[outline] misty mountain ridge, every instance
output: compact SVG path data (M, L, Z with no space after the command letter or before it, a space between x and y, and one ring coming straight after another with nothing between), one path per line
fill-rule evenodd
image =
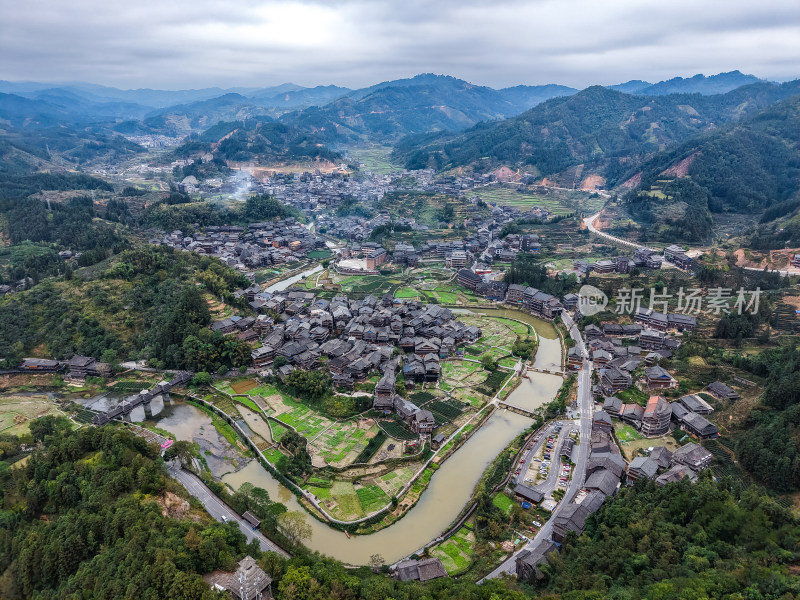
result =
M444 169L470 166L478 171L486 172L499 166L520 167L538 176L557 176L573 167L584 165L587 173L603 175L612 184L650 155L726 123L734 121L800 92L800 81L777 85L763 82L749 85L721 95L679 94L646 97L630 95L599 86L593 86L571 96L551 99L513 118L498 122L482 123L460 134L446 133L405 139L396 145L395 157L411 169L429 168Z

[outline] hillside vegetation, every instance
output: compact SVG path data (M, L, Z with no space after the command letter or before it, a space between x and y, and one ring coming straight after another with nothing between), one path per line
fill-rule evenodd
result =
M674 150L658 154L644 164L642 170L634 175L641 182L624 200L633 216L663 240L705 241L710 237L713 214L729 212L760 216L762 221L771 221L792 213L800 207L800 136L800 96L796 96L759 112L741 121L684 143ZM661 193L651 193L655 189Z
M431 136L407 140L398 144L395 157L411 169L431 167L446 169L461 166L471 166L482 173L499 165L517 166L541 176L555 175L581 163L591 173L599 173L615 183L635 165L657 152L724 123L732 121L800 92L800 83L792 82L780 85L761 83L743 87L721 95L709 96L682 94L650 97L634 96L598 86L591 87L571 96L552 99L513 118L495 123L483 123L459 135Z
M253 119L244 121L228 122L220 122L211 127L197 138L187 142L173 151L172 156L184 157L211 152L215 160L267 164L284 161L309 160L339 160L340 154L326 147L319 135L304 132L296 127L280 123Z

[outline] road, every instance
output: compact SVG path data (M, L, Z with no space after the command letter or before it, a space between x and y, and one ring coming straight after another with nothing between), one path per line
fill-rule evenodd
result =
M531 449L524 456L524 462L520 469L520 474L516 475L512 478L515 484L523 484L538 489L539 486L533 486L530 484L525 482L524 480L533 458L547 441L548 437L554 430L554 423L549 423L540 434L537 442L534 443ZM519 465L517 462L515 466Z
M183 485L191 495L200 500L209 514L218 521L223 522L223 516L229 521L236 522L249 541L256 539L259 543L262 551L272 551L288 558L289 554L277 546L258 531L253 530L251 526L226 504L219 499L197 476L190 472L171 464L168 467L169 474Z
M585 218L584 221L589 231L601 237L613 242L633 248L636 248L642 245L606 233L596 228L594 223L601 213L597 213ZM781 270L775 269L767 269L767 272L773 273L777 273L782 276L796 275L800 275L800 269L785 269ZM745 270L757 272L763 272L764 268L752 267L739 267ZM675 267L672 263L665 261L662 266Z
M577 326L567 313L562 313L562 319L583 356L583 366L578 375L578 404L580 412L580 434L579 443L576 447L578 455L573 455L573 460L575 464L574 474L568 485L563 500L557 505L548 521L544 523L535 536L488 575L484 579L496 578L505 574L514 574L516 570L516 556L526 549L531 550L543 541L551 539L554 520L562 509L570 502L584 485L586 478L586 467L590 449L592 416L592 404L591 381L592 365L581 334ZM565 424L566 429L570 424Z

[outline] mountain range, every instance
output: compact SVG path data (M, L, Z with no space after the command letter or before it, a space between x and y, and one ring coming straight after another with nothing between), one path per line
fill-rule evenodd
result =
M781 84L758 82L718 95L674 94L659 96L632 95L599 86L593 86L570 96L551 99L515 117L497 122L485 122L459 133L428 134L404 139L395 146L395 158L410 169L470 167L483 172L500 166L519 167L537 176L556 176L574 166L584 165L584 171L606 177L611 185L633 174L641 161L658 152L728 122L732 122L800 92L800 80Z
M118 131L129 133L158 133L180 135L201 131L219 121L237 120L257 116L272 116L344 140L367 136L378 136L389 139L412 133L464 130L481 121L502 119L514 116L551 98L575 94L579 90L561 85L520 85L499 89L480 86L449 76L423 74L410 78L394 80L355 90L333 85L305 87L290 83L260 88L209 88L177 91L146 89L126 90L85 83L0 82L0 119L15 127L45 127L104 122L115 123ZM610 87L622 92L649 95L684 93L718 94L760 80L735 71L707 77L677 78L654 84L642 81L633 81Z

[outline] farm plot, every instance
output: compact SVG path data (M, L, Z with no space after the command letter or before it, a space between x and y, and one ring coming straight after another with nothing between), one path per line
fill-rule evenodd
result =
M475 535L470 526L465 524L457 533L447 540L439 545L431 551L431 556L435 557L440 559L446 571L451 575L465 570L470 564L475 542Z
M397 440L409 440L416 439L417 435L396 421L390 420L379 421L379 426L391 437Z
M406 299L415 298L413 299L419 298L422 294L414 288L408 287L398 288L394 294L395 298Z
M372 419L357 421L348 421L334 424L315 439L309 446L309 451L315 464L314 458L318 457L326 464L341 467L351 464L367 445L368 441L380 431Z
M331 420L321 415L312 409L287 396L277 393L265 397L256 404L265 403L269 408L269 413L272 418L292 427L305 437L312 439L332 424ZM275 426L273 420L273 436L275 436L274 430Z
M416 469L412 466L405 466L396 469L384 475L373 480L374 484L380 486L387 496L391 498L397 494L413 477Z
M381 509L387 505L392 500L379 485L374 484L364 487L360 487L355 490L364 512L368 514Z
M309 487L309 490L321 499L323 507L335 518L342 520L354 520L365 516L361 502L352 482L346 481L335 481L330 488Z
M501 355L511 354L511 349L518 336L524 333L527 334L526 326L508 319L500 319L484 317L464 316L459 319L468 325L474 325L478 327L482 330L482 335L478 343L471 346L473 348L479 348L493 353L493 355L497 353Z
M19 435L29 432L29 421L48 415L62 415L46 395L41 396L12 396L0 398L0 433Z

